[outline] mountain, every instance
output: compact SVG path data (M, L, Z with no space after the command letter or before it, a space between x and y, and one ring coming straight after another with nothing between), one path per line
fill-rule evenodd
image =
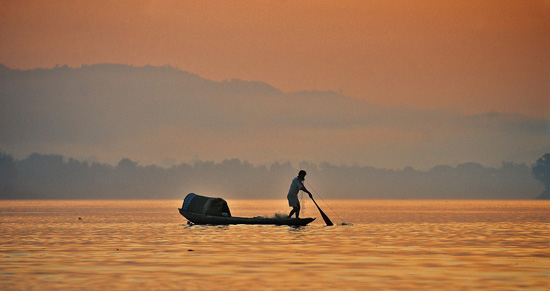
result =
M128 157L146 164L158 163L163 160L185 161L196 158L221 162L228 158L237 158L257 164L281 161L323 163L370 166L382 168L402 168L408 165L425 170L440 164L456 165L471 161L494 166L504 161L523 163L532 162L548 149L549 120L508 113L486 113L474 115L399 107L384 107L329 91L284 92L264 82L239 80L215 81L172 67L138 67L116 64L101 64L72 68L65 66L48 69L18 70L0 66L0 149L22 159L33 152L58 153L82 159L93 159L115 163L122 157Z

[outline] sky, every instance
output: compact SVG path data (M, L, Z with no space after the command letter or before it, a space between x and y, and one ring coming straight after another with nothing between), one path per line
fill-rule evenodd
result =
M330 90L385 106L403 106L426 109L457 111L470 114L489 112L509 112L541 117L549 115L550 69L550 1L427 1L122 1L2 1L0 5L0 62L13 69L50 68L57 64L78 67L83 64L120 63L131 65L170 65L217 81L235 78L266 82L286 92L306 90Z
M57 153L80 157L90 155L111 161L125 157L148 163L158 162L164 157L182 161L195 156L205 159L241 158L255 162L269 162L280 159L320 161L388 167L412 166L426 168L439 164L456 164L470 161L495 165L505 160L534 162L550 145L548 120L550 113L550 1L98 1L0 1L0 63L12 69L27 70L67 65L73 68L94 64L113 63L139 67L168 65L216 82L235 79L263 82L282 92L276 96L301 98L300 109L306 112L301 119L292 111L292 119L302 123L307 116L314 120L326 112L330 118L314 121L324 126L300 125L292 128L280 127L265 131L247 128L204 128L200 126L182 128L173 124L166 124L121 140L98 139L94 142L70 139L65 134L90 130L63 124L46 140L40 140L24 120L17 118L24 110L4 118L5 129L11 126L9 133L0 134L2 149L21 157L32 152ZM293 93L303 91L335 91L339 97L323 103L329 93L306 97ZM32 118L39 129L44 124L60 124L62 112L43 119ZM105 118L93 126L117 136ZM224 110L218 115L234 121L242 118ZM194 136L201 142L189 143L186 136ZM82 104L71 103L72 108L87 108ZM182 155L182 144L192 149ZM150 101L148 96L137 94L140 100ZM264 114L250 120L259 120L274 112ZM219 102L231 106L232 99ZM229 149L224 151L218 145L223 143ZM51 136L63 136L54 142ZM91 110L80 115L91 116ZM49 88L43 84L35 88Z

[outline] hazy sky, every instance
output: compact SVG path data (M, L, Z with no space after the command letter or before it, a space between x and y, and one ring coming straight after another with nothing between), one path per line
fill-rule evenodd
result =
M239 79L264 81L286 92L306 90L332 90L381 105L457 111L469 114L498 111L524 114L537 117L549 116L550 65L550 1L489 1L440 1L366 1L99 1L56 0L52 1L0 0L0 62L12 68L26 69L59 65L78 67L83 64L120 63L139 66L168 64L213 80Z

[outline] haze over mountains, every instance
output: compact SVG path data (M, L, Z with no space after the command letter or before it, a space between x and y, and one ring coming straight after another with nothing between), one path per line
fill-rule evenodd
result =
M171 67L137 67L115 64L103 64L77 68L61 67L21 71L0 66L0 186L3 199L36 198L177 198L189 192L233 198L284 198L290 181L300 169L306 169L313 184L327 198L395 198L534 199L544 187L531 176L530 165L545 152L550 151L549 120L533 118L518 114L492 113L477 115L380 106L333 92L310 91L298 92L283 92L263 82L236 80L217 82Z
M216 162L236 158L257 165L288 161L296 165L302 161L320 164L326 162L336 165L353 165L399 169L407 166L427 170L437 165L457 165L468 161L498 168L502 162L531 163L550 149L549 119L533 118L522 115L493 112L479 115L465 115L458 112L419 110L402 107L383 107L334 92L283 92L263 82L236 80L217 82L171 67L136 67L114 64L103 64L77 68L61 67L20 71L0 65L0 149L20 160L34 152L62 154L72 158L117 164L123 157L145 164L168 166L193 160L211 160Z

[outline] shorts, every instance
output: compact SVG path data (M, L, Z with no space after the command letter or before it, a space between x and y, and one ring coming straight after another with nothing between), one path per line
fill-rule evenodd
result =
M299 207L300 205L299 200L297 196L288 196L287 194L287 197L289 204L290 207Z

